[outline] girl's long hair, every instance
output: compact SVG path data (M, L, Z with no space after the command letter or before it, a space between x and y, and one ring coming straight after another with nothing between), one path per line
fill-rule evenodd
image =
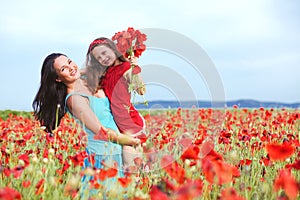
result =
M67 93L67 89L63 82L56 82L57 74L53 66L56 58L60 56L65 55L60 53L52 53L46 57L43 63L41 71L41 75L40 86L32 104L34 111L34 115L36 119L40 121L41 125L46 127L47 131L51 131L55 129L60 123L61 119L66 113L65 108L65 100ZM57 112L58 116L55 116Z
M86 60L85 64L86 68L86 72L85 76L86 76L87 85L90 91L93 94L97 91L100 86L101 81L103 78L108 67L106 66L101 65L97 60L92 54L91 52L95 47L100 45L104 45L113 50L113 51L116 55L117 59L118 59L122 62L126 62L127 60L118 50L116 44L111 40L105 37L100 37L96 39L90 44L90 45L86 55Z

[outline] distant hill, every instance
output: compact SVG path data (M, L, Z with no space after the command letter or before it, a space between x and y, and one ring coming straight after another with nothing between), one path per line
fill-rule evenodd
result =
M268 102L252 100L238 100L223 102L198 101L184 101L180 102L176 101L163 101L160 100L156 101L149 101L147 106L143 104L135 104L136 109L148 109L177 108L181 107L182 108L190 108L194 107L203 108L223 108L225 107L229 108L234 106L235 105L239 107L240 108L261 108L259 107L268 108L300 108L300 103L292 103L272 102Z

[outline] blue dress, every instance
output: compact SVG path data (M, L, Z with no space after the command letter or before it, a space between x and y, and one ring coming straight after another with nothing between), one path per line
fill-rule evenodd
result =
M122 146L116 143L99 140L95 140L94 137L95 134L84 126L85 125L78 120L76 121L81 124L84 130L87 134L87 140L86 151L89 156L94 154L95 162L93 166L86 157L84 164L84 168L88 167L100 169L104 167L102 163L103 161L107 165L112 165L116 162L118 166L118 173L116 177L120 177L124 176L123 169L122 170L123 165L122 154ZM100 98L92 96L79 93L71 93L66 96L65 103L71 95L80 95L89 99L90 107L95 114L98 118L100 122L104 127L114 130L118 132L118 129L110 109L110 105L109 101L107 97L103 98ZM116 178L114 177L101 182L100 183L105 186L105 190L107 193L110 189L110 185L112 187L112 183L116 182ZM83 184L83 188L86 188L87 182L93 179L93 177L89 176L90 177L84 176L82 180ZM71 114L67 108L68 113L70 113L72 117L77 118ZM95 193L96 191L92 192Z

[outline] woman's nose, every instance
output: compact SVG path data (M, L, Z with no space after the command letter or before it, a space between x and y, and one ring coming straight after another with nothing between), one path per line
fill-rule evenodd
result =
M70 71L75 70L78 68L77 65L71 65L69 68Z

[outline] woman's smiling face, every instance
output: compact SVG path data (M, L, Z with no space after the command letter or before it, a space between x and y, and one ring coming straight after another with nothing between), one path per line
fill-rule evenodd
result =
M57 77L56 81L66 83L71 83L76 81L80 76L80 72L79 72L77 64L67 57L63 55L58 57L57 57L54 62L53 66L56 72L58 77Z

